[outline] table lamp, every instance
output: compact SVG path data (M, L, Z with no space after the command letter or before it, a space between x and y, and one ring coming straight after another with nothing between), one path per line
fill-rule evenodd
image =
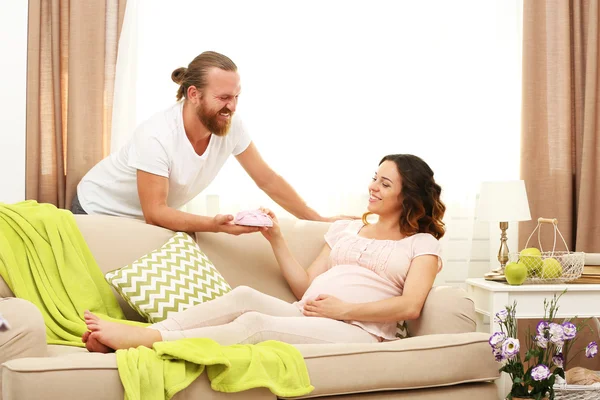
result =
M509 222L524 221L531 220L529 205L524 180L516 180L514 181L494 181L482 182L480 190L476 215L477 221L488 222L499 222L499 226L501 230L500 245L498 253L499 268L492 269L492 271L484 276L491 279L504 276L504 268L509 258L509 252L506 232Z

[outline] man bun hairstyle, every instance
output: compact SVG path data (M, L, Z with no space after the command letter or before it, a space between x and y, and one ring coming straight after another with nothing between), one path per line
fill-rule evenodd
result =
M213 51L206 51L197 56L187 67L179 67L172 72L171 78L175 83L179 85L176 96L178 101L183 98L187 98L187 91L191 85L200 90L204 89L207 84L206 76L210 68L218 68L227 71L237 72L237 67L229 57Z

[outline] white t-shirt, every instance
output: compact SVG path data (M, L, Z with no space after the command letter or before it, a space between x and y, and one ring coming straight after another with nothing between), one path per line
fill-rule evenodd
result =
M82 207L88 214L101 214L139 218L143 218L137 187L137 169L169 178L169 189L167 203L171 208L180 208L196 196L210 184L231 154L237 155L243 152L249 146L251 139L247 133L238 114L233 115L230 131L224 136L211 135L209 144L202 157L197 154L185 133L182 114L184 102L179 102L164 111L157 113L137 127L129 142L118 151L105 158L91 169L83 178L77 188L77 194Z

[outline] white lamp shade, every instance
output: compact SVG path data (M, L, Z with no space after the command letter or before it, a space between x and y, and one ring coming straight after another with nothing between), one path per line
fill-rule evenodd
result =
M524 180L517 180L515 181L504 181L482 182L479 197L477 211L477 220L487 222L499 222L522 221L531 220L531 216L528 201Z

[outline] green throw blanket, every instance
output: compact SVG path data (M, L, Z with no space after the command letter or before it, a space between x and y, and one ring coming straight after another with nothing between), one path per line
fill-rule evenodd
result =
M132 325L149 325L126 320L111 289L94 259L70 211L58 209L50 204L26 201L10 205L0 202L0 274L14 294L35 304L44 316L48 344L82 346L81 337L86 330L83 315L84 310L90 310L102 318ZM203 372L205 364L214 391L235 392L257 387L266 387L279 396L290 397L306 394L312 391L304 361L300 353L293 346L280 342L271 341L253 345L222 346L208 339L186 339L177 341L156 343L153 349L143 348L117 351L118 370L128 399L169 399L176 393L186 387Z
M294 346L278 341L267 341L254 345L240 345L222 346L210 339L181 339L176 341L155 343L153 349L140 346L136 349L120 350L116 352L119 374L124 387L126 400L158 400L171 399L176 393L185 388L199 376L206 369L213 390L231 393L259 387L269 388L271 392L280 397L294 397L308 394L315 388L311 385L303 357Z
M124 319L124 316L112 291L91 253L70 211L58 209L51 204L39 203L30 200L13 204L0 203L0 274L16 297L25 299L36 305L41 312L45 321L48 343L83 347L81 336L87 330L83 318L83 311L89 310L109 319Z

